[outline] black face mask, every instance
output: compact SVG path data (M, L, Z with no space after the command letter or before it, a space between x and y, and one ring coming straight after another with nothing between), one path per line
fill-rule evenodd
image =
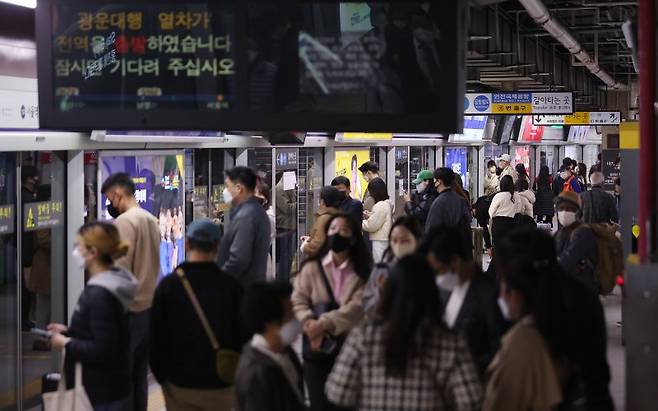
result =
M338 253L342 252L346 250L350 247L351 243L351 239L338 234L335 234L328 237L329 245L331 250Z
M107 210L109 215L114 219L115 219L121 214L119 210L116 207L115 208L111 202L107 206Z

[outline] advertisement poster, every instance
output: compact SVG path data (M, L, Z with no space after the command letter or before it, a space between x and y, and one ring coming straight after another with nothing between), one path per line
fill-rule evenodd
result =
M160 269L159 278L171 273L176 266L184 260L185 213L184 200L184 156L182 152L178 154L148 154L135 156L125 155L101 155L100 162L100 181L104 181L113 173L124 172L131 176L136 187L135 196L140 207L148 211L158 219L161 237L160 246ZM99 214L100 218L107 220L111 219L106 208L110 201L100 192L101 198Z
M542 137L544 132L544 126L539 126L533 125L532 118L531 116L524 116L523 121L523 125L522 130L520 133L519 142L530 143L538 143L542 141Z
M362 174L358 169L360 165L370 160L370 153L368 149L362 150L336 150L335 157L335 175L349 178L351 185L351 197L356 199L363 200L363 196L367 188L367 183Z
M469 183L467 165L467 147L445 147L445 166L452 169L455 173L460 175L464 184L464 189L469 191Z
M520 147L515 147L514 165L520 164L524 164L525 167L529 175L532 176L533 174L530 168L530 146L522 146Z

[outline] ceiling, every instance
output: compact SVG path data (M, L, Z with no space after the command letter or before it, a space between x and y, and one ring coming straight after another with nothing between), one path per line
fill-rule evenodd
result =
M601 106L605 98L605 84L584 67L552 36L530 18L524 7L516 0L474 0L470 8L469 49L467 58L468 76L467 89L479 91L507 89L550 90L573 90L581 105ZM627 20L637 18L638 1L586 0L543 0L553 17L565 27L598 64L620 83L630 84L638 78L632 66L631 53L627 46L620 26Z

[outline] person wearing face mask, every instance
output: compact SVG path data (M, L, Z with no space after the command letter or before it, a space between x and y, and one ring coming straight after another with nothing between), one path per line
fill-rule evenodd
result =
M225 187L225 199L230 201L229 222L225 225L223 235L219 245L218 264L222 271L236 278L245 289L253 282L266 280L267 259L270 248L270 223L266 212L254 196L257 180L255 172L250 168L238 166L226 172Z
M442 322L440 301L434 286L434 273L422 256L412 255L402 258L392 269L391 275L384 286L381 303L378 307L377 320L365 322L351 332L339 356L326 385L327 395L330 401L343 409L389 411L448 410L475 411L481 409L482 385L466 343L462 337L448 330Z
M485 196L489 196L496 193L498 191L499 183L499 177L497 174L498 169L494 160L489 160L487 163L487 168L486 173L484 179L484 191Z
M450 168L442 167L434 171L435 184L438 194L431 207L425 226L425 232L429 233L435 228L441 226L455 227L459 232L462 239L468 244L472 244L471 223L472 216L467 201L452 189L455 179L455 174Z
M598 293L598 287L594 273L595 268L598 261L598 254L596 237L591 228L583 224L579 217L582 204L580 196L574 192L563 192L555 199L559 225L560 227L555 237L559 262L563 268L590 287L594 292Z
M206 318L220 348L238 351L242 345L239 309L243 292L238 280L221 270L215 262L220 238L220 228L209 219L200 219L192 222L187 230L185 243L187 260L175 268L174 272L161 280L156 290L151 313L151 338L153 342L150 355L150 364L152 372L163 389L167 410L199 409L204 410L230 410L233 404L233 393L230 384L220 379L215 369L215 351L196 310L186 288L189 286Z
M301 326L294 316L290 297L293 287L287 282L276 281L272 283L255 283L246 291L241 308L243 323L249 332L254 334L251 340L243 349L236 375L235 388L236 398L235 411L302 411L306 410L304 403L304 390L301 365L291 346L301 332Z
M603 309L600 298L558 264L553 237L539 229L512 232L496 250L500 262L501 290L500 304L507 317L517 323L503 338L502 347L489 369L489 381L484 410L553 410L546 401L552 397L553 406L559 395L563 398L560 409L579 409L591 411L613 411L614 407L609 388L610 370L608 365L606 327ZM551 386L555 387L556 378L550 368L558 368L558 393L555 389L547 390Z
M577 178L574 174L570 168L564 166L559 169L560 178L563 182L562 192L573 192L578 193L582 192L581 186Z
M508 154L503 154L499 159L499 165L502 170L500 176L501 180L504 176L508 176L512 177L514 184L519 179L519 175L515 168L511 164L511 156Z
M315 221L309 235L301 238L302 243L300 249L305 254L307 258L315 257L322 247L326 240L326 226L331 217L339 213L338 207L343 199L343 194L334 187L330 186L325 186L320 191L320 202Z
M351 190L350 185L350 180L344 176L338 176L332 180L331 185L339 190L344 195L344 199L339 206L339 210L353 218L357 223L361 223L363 216L363 204L358 199L352 198L350 194Z
M307 260L302 266L295 280L292 298L293 308L296 317L303 327L304 339L303 349L304 365L304 377L308 390L312 410L332 410L336 409L327 400L324 389L326 380L331 370L343 340L350 330L364 319L363 300L363 291L372 267L372 261L366 244L362 237L360 225L347 215L337 213L328 223L326 240L322 249L315 258Z
M374 319L379 302L382 289L393 265L402 258L415 252L423 233L422 228L414 217L408 216L404 216L397 219L392 225L389 236L389 246L384 254L383 261L375 265L366 285L363 296L363 305L367 319Z
M412 216L418 221L420 225L424 227L431 207L438 194L434 185L434 176L431 170L422 170L413 182L416 186L416 193L411 197L405 193L405 211L408 216Z
M498 305L498 285L493 277L486 275L469 259L470 249L459 240L458 232L454 228L446 227L439 227L428 236L420 248L437 275L436 280L443 308L443 317L448 328L464 336L467 342L480 376L484 378L484 373L500 346L500 340L507 327Z
M380 178L379 173L379 168L377 162L367 161L361 165L358 169L362 174L367 183L370 184L374 180ZM370 194L368 186L363 196L363 205L364 211L371 212L376 202L375 201Z
M73 389L75 364L80 363L83 369L81 382L92 405L95 410L123 411L132 408L131 387L131 358L128 311L138 289L138 280L128 271L115 265L116 259L126 255L130 245L120 240L119 232L114 225L103 222L93 222L85 225L78 230L76 242L72 257L77 267L85 270L89 275L89 279L84 290L80 296L68 327L62 324L49 324L47 328L52 334L50 341L53 349L65 349L65 372L68 389Z
M160 243L161 237L157 219L150 213L139 206L135 197L135 184L129 175L125 173L117 173L112 175L102 184L101 191L107 199L107 211L113 219L122 240L128 243L130 247L127 254L117 261L117 265L122 267L134 274L138 281L136 295L130 307L130 327L131 349L133 353L132 391L133 407L134 411L145 411L147 407L148 384L147 380L148 368L148 340L150 317L150 309L160 270Z

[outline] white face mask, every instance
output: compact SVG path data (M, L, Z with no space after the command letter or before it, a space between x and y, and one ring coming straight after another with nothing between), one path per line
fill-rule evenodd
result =
M292 345L297 338L301 333L302 329L301 325L299 321L294 318L284 324L279 331L279 335L281 339L282 343L285 347Z
M400 244L391 244L391 249L394 255L398 260L406 256L413 254L415 250L416 246L415 242L407 242Z
M493 166L489 168L490 173L492 174L496 173L497 169L495 166Z
M416 190L419 194L424 192L428 186L429 182L428 181L424 181L422 182L416 186Z
M560 175L563 180L564 180L568 179L570 175L569 172L565 171L563 173L562 171Z
M459 284L459 275L453 272L449 272L444 274L438 275L436 281L437 286L442 289L450 292L454 290Z
M75 266L79 269L84 269L86 265L85 259L78 248L77 247L73 250L72 255Z
M228 204L232 202L233 197L229 190L225 187L222 193L223 202Z
M499 307L503 318L509 321L511 320L510 311L509 306L504 298L500 297L499 297L497 301Z
M576 221L576 213L572 211L558 211L558 220L561 225L565 227L567 227L575 223Z

